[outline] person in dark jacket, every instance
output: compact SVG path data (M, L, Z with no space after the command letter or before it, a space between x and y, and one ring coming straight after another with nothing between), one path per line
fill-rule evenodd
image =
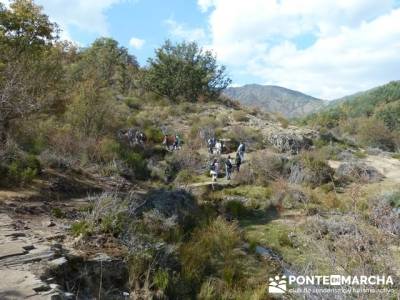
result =
M231 158L229 155L226 161L225 160L226 174L226 179L229 180L231 179L231 175L233 170L233 167L232 163Z
M241 158L239 153L236 153L235 163L236 165L236 169L238 173L240 170L241 163L241 161L242 163Z

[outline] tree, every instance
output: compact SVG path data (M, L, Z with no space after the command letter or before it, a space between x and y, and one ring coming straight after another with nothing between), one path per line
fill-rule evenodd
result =
M139 64L134 56L129 54L127 49L118 45L118 42L110 38L99 38L89 47L83 50L80 54L80 58L76 64L72 67L72 78L74 82L81 82L82 80L95 79L99 82L103 82L103 88L112 88L116 93L125 94L134 87L134 79L139 67Z
M204 51L194 42L189 43L185 42L173 44L168 39L160 48L155 50L155 57L148 60L149 65L144 76L144 84L145 88L157 94L168 97L171 101L176 101L182 98L188 101L197 101L200 96L204 96L209 98L218 97L223 89L225 89L231 82L225 72L225 67L217 65L216 58L211 51Z
M56 84L61 78L60 53L57 48L52 47L53 43L57 38L57 28L55 24L50 22L47 16L41 13L41 8L29 0L14 0L8 8L0 3L0 144L5 143L11 122L15 120L22 119L47 108L57 99L57 91Z

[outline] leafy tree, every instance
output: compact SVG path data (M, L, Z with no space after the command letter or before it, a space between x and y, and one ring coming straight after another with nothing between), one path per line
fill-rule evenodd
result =
M135 57L129 54L127 49L118 45L118 42L110 38L98 38L92 45L81 52L79 60L72 66L72 80L75 82L80 82L84 80L96 78L97 82L102 82L103 87L111 88L118 93L125 94L134 87L135 76L138 70L139 66Z
M176 101L182 98L189 101L197 101L200 96L211 97L215 97L219 96L220 92L228 86L231 82L225 72L225 67L217 64L216 59L211 51L204 51L194 42L189 43L185 42L173 44L168 39L160 48L155 51L155 57L148 60L149 66L144 76L144 87L157 94L168 97L171 101Z
M0 140L2 144L6 141L11 122L28 117L34 113L42 111L50 106L57 98L57 90L56 86L62 75L60 63L60 53L57 48L52 47L56 38L57 28L55 24L50 22L47 16L42 13L41 8L37 6L30 0L14 0L8 8L0 3L0 134Z

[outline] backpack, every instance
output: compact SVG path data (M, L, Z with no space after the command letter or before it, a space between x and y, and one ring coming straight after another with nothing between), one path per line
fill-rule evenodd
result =
M215 171L215 165L213 162L210 166L210 170L213 171Z
M232 167L233 167L231 162L228 158L228 160L226 160L226 166L229 168L227 169L232 169Z
M241 151L244 152L245 150L245 144L242 144Z

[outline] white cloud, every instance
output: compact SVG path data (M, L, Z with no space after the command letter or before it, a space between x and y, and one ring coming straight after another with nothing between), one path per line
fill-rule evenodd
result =
M165 23L169 29L170 34L175 37L185 40L192 41L197 41L204 40L206 36L205 31L201 28L187 28L185 24L183 24L179 23L172 19L169 19L165 21Z
M43 6L44 12L50 16L51 20L59 24L63 32L61 36L63 38L70 38L69 30L71 26L76 27L81 30L89 33L93 33L101 35L108 35L108 22L105 14L108 9L114 5L128 0L48 0L36 0L36 4Z
M216 51L220 60L232 68L244 70L251 76L257 76L261 82L286 86L323 98L333 98L364 89L399 78L400 57L395 53L400 53L400 9L394 9L394 1L388 0L377 1L373 0L302 0L257 0L237 1L227 0L197 0L201 11L209 11L209 25L212 41L210 46ZM313 37L315 43L306 47L295 44L305 36Z
M132 47L136 49L141 49L145 43L145 40L134 37L132 37L129 41L129 45Z

